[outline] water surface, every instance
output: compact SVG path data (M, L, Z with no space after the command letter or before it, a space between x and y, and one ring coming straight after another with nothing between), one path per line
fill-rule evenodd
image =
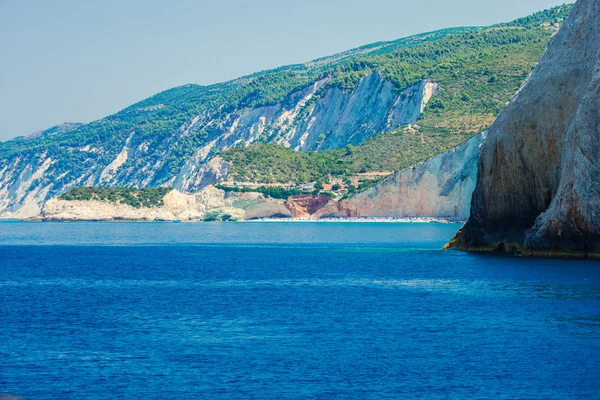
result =
M548 260L485 256L438 250L456 232L457 225L366 223L232 223L228 224L118 223L40 223L0 222L0 391L35 399L76 398L86 399L127 398L342 398L600 398L600 263L594 261Z

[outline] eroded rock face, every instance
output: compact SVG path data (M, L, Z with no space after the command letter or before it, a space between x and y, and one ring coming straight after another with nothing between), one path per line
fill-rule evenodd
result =
M286 207L294 218L306 218L311 216L320 210L331 201L331 197L321 194L317 196L307 195L299 195L290 197L286 202Z
M354 91L348 92L335 87L326 89L308 116L302 119L298 126L293 127L277 141L282 144L298 150L323 150L343 147L349 144L357 145L367 139L405 124L415 122L439 86L435 83L427 80L423 80L405 89L402 93L398 93L392 83L386 80L378 73L372 73L361 80Z
M194 194L188 194L173 190L163 198L164 206L147 208L148 207L135 208L129 205L100 201L71 201L52 199L45 204L42 213L42 218L46 220L56 220L71 221L84 220L107 221L123 220L136 221L199 221L207 218L227 215L228 220L243 220L260 218L277 217L284 218L292 216L281 201L265 198L260 193L227 193L211 185Z
M533 255L597 255L600 250L600 190L598 178L600 174L600 59L600 0L579 0L572 13L549 44L549 48L525 85L503 111L489 130L489 136L481 152L477 184L473 195L470 219L449 245L454 248L477 251L501 250L518 251Z
M274 142L296 150L307 151L324 150L344 147L349 144L357 144L382 133L416 121L438 89L438 84L428 80L422 80L408 87L399 94L391 82L385 79L378 73L372 73L362 79L353 91L345 91L337 87L326 87L329 78L322 79L303 89L292 94L283 103L248 110L240 114L232 113L220 127L213 132L214 140L198 150L195 155L188 160L175 179L173 186L181 191L196 191L228 175L231 166L218 156L211 158L216 151L260 141Z
M330 203L315 214L315 218L336 217L390 217L394 218L413 217L421 217L442 218L454 220L467 220L469 213L471 196L475 186L477 171L477 160L481 146L485 139L485 133L481 133L462 144L415 166L407 168L392 176L381 183L349 199Z
M209 162L203 163L204 159L195 156L186 162L176 179L174 186L178 188L185 188L186 191L197 191L209 185L213 185L225 179L228 175L232 165L219 156L213 157Z

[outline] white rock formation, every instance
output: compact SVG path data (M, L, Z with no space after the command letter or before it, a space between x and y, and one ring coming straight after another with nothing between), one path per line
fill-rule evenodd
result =
M482 143L484 142L486 133L481 133L454 148L412 167L407 168L388 178L381 183L349 199L330 203L315 214L314 218L331 217L391 217L395 218L412 217L426 217L455 220L467 220L469 213L471 196L475 186L477 170L477 161Z
M470 219L449 246L470 251L518 251L533 255L580 256L600 257L600 120L600 0L579 0L557 34L553 37L545 54L525 85L502 112L489 130L489 137L481 152L477 184L474 192Z
M72 201L53 199L46 203L42 212L42 219L49 220L80 221L88 220L99 221L116 221L120 220L139 221L197 221L205 219L209 216L213 219L227 215L227 219L234 220L240 220L262 218L273 216L284 217L292 216L281 201L266 199L258 193L227 193L212 186L209 186L195 194L187 194L174 190L168 193L163 199L164 205L160 207L146 207L136 208L128 205L102 201Z

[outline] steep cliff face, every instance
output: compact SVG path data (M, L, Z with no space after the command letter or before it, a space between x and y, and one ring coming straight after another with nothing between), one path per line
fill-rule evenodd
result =
M414 166L401 171L375 186L349 199L330 203L315 214L315 218L330 217L422 217L445 218L456 220L467 220L469 213L471 196L475 186L478 158L481 146L485 139L485 132L472 138L459 146Z
M433 95L437 92L438 85L425 79L398 93L390 81L386 80L378 73L373 73L360 80L355 90L346 91L334 86L327 87L328 78L320 80L310 86L292 94L282 102L275 105L252 109L240 114L232 113L212 135L214 139L197 151L186 163L174 181L174 188L185 191L195 191L214 181L215 169L206 167L205 162L214 166L214 161L209 157L217 151L261 141L278 143L290 148L304 151L323 150L343 147L349 144L357 144L379 134L416 121ZM208 128L199 123L194 129L200 130ZM223 171L223 164L219 162ZM223 172L216 175L223 176Z
M52 197L51 190L54 185L52 177L47 173L55 162L52 158L48 157L46 151L29 157L20 155L12 159L7 163L3 165L0 164L0 215L9 215L16 218L25 218L37 215L39 214L44 201Z
M423 111L427 103L437 90L438 84L425 80L421 81L409 87L400 93L395 89L392 83L386 80L378 73L372 73L361 80L356 89L350 92L334 87L317 94L318 100L308 111L307 115L299 120L297 126L287 129L284 125L281 129L282 133L275 141L298 150L321 150L344 147L348 144L357 144L376 135L409 123L415 122ZM295 114L290 115L285 118L296 118L302 110Z
M493 250L522 251L526 254L557 255L597 255L600 250L600 187L598 181L600 162L600 90L600 0L579 0L557 35L551 40L548 50L524 86L503 111L489 130L489 136L480 156L477 184L473 196L470 219L449 245L455 248L478 251Z
M322 79L312 85L292 94L282 102L271 106L255 108L239 114L233 113L223 122L214 145L220 148L227 148L237 144L251 143L260 139L276 142L298 150L320 150L343 147L349 144L357 144L375 135L402 125L416 121L425 106L437 89L437 84L426 80L420 81L399 93L391 82L385 79L378 73L372 73L362 79L354 90L346 91L334 86L326 86L329 78ZM201 123L196 129L202 129Z
M311 216L317 212L332 200L329 196L321 194L317 196L307 195L303 195L293 196L288 199L286 203L286 206L290 211L294 218L306 218Z

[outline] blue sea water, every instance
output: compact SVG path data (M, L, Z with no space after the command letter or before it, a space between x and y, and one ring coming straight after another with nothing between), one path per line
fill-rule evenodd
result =
M1 222L0 227L0 391L30 399L70 399L311 398L334 399L400 398L587 399L600 398L600 263L592 261L530 259L471 254L438 250L455 233L458 225L375 223L220 223L188 224L158 223L41 223Z

